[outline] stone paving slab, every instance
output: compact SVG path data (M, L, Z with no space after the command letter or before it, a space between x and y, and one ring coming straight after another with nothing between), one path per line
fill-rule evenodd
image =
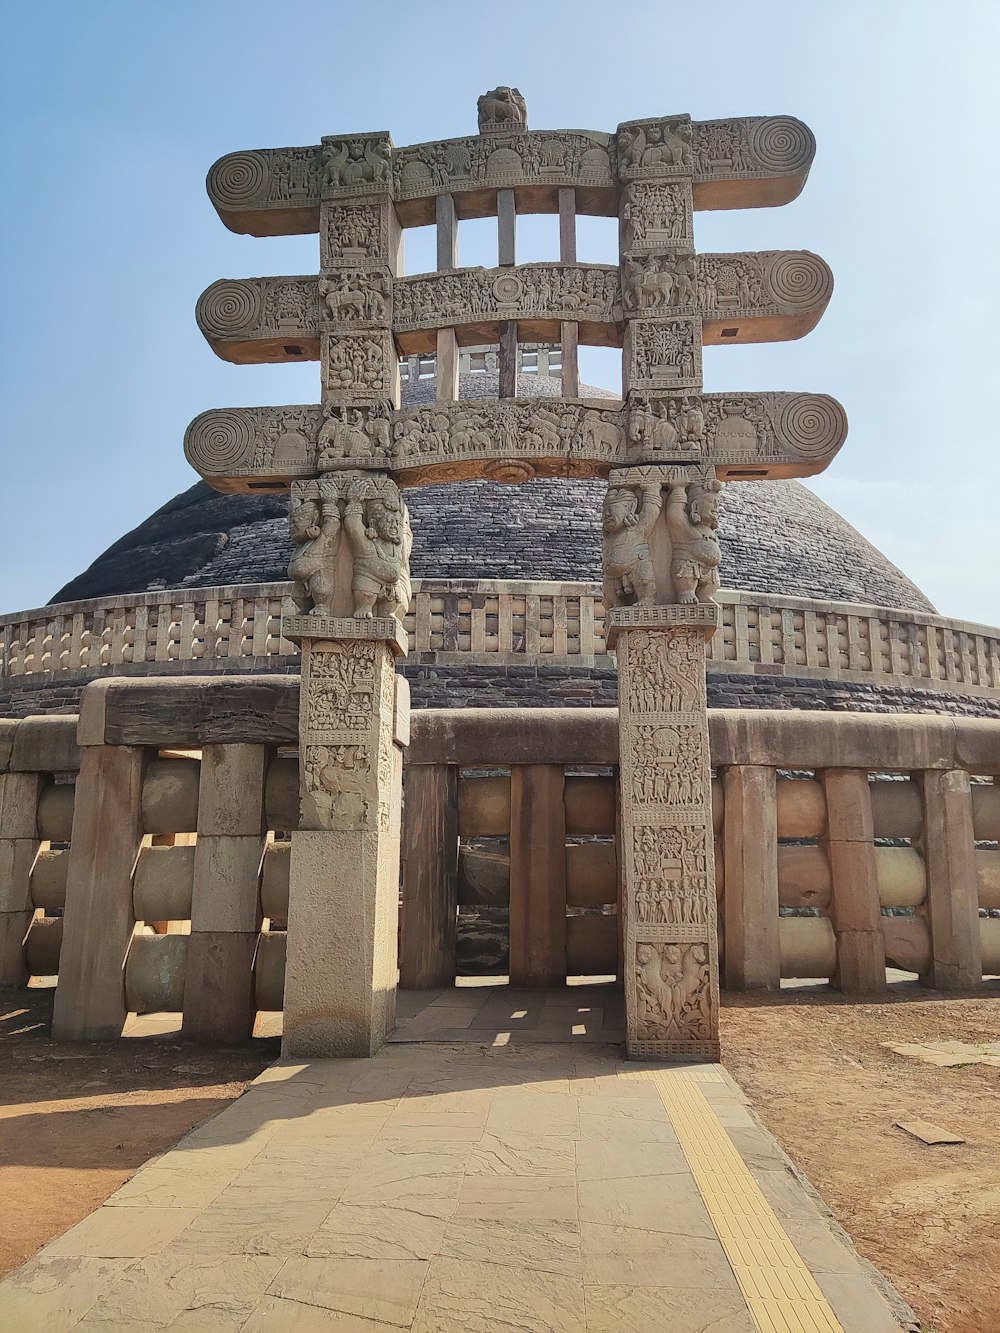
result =
M0 1328L56 1333L73 1328L211 1330L455 1333L629 1333L748 1333L763 1329L895 1333L917 1325L890 1288L855 1252L822 1203L751 1113L743 1095L720 1066L626 1065L617 1047L596 1045L495 1046L485 1043L391 1045L373 1059L273 1065L240 1099L141 1170L102 1206L0 1284Z

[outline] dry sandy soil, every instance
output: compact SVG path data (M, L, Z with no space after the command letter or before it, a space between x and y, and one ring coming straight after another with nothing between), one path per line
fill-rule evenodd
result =
M256 1042L251 1049L206 1052L171 1039L134 1039L95 1043L59 1043L49 1039L53 990L42 989L0 994L0 1275L16 1267L46 1242L90 1213L152 1156L171 1145L193 1125L223 1109L278 1053L278 1041Z
M783 992L779 997L726 997L722 1022L725 1062L743 1085L762 1119L815 1185L865 1256L887 1275L933 1333L996 1333L1000 1328L1000 1068L984 1066L939 1068L890 1052L881 1043L955 1039L979 1044L1000 1038L1000 991L989 998L941 998L909 985L879 1003L850 1003L822 992ZM0 1003L0 1275L16 1266L48 1240L88 1214L142 1163L237 1096L262 1067L279 1053L276 1041L258 1041L248 1050L209 1052L166 1038L86 1044L53 1043L49 1036L52 991L28 991ZM927 1119L966 1138L964 1145L927 1147L893 1126L898 1119Z
M1000 1040L1000 991L991 988L992 998L952 998L909 985L892 989L885 1002L850 1003L823 992L788 991L762 1001L745 996L727 996L722 1019L725 1064L740 1082L762 1120L816 1187L860 1251L890 1279L927 1328L937 1333L996 1333L1000 1328L1000 1068L981 1065L940 1068L888 1051L882 1044L954 1039L976 1044ZM929 1147L894 1126L894 1121L926 1119L967 1139L963 1145Z

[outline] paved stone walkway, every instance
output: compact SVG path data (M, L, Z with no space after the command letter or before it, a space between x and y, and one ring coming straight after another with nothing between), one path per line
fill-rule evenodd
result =
M0 1329L47 1333L73 1328L210 1330L456 1333L751 1333L756 1329L899 1333L908 1314L870 1267L859 1260L822 1205L749 1112L741 1093L719 1066L662 1067L626 1065L616 1047L593 1045L480 1046L443 1044L390 1045L376 1059L272 1066L239 1100L144 1168L100 1208L0 1284Z

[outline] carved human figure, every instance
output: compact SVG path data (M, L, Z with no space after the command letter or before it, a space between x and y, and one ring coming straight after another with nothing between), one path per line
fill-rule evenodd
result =
M634 488L610 488L605 498L603 520L604 603L608 612L613 606L625 604L654 605L656 600L656 581L648 540L663 505L659 484L646 484L641 487L641 501Z
M722 483L714 479L686 485L680 482L670 484L666 508L666 522L672 545L670 571L673 594L678 603L712 602L720 585L719 570L721 551L717 536Z
M290 536L298 546L288 568L289 577L301 585L312 602L311 614L326 617L334 616L335 572L341 537L341 519L337 500L306 500L292 503L289 515Z
M408 546L409 526L401 503L388 496L371 496L364 481L353 481L349 487L344 522L353 555L352 592L355 618L363 619L375 616L402 616L409 602Z

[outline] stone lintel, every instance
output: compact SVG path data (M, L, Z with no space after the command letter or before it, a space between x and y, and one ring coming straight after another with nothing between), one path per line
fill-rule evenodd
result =
M282 622L282 635L295 643L304 640L347 640L386 641L396 656L405 656L408 650L408 642L405 630L397 620L387 617L339 617L329 618L316 615L286 616Z
M721 607L715 602L653 606L633 606L613 608L608 616L606 635L608 650L612 650L621 632L630 629L655 630L672 630L685 629L698 630L704 633L706 640L714 635L721 621Z

